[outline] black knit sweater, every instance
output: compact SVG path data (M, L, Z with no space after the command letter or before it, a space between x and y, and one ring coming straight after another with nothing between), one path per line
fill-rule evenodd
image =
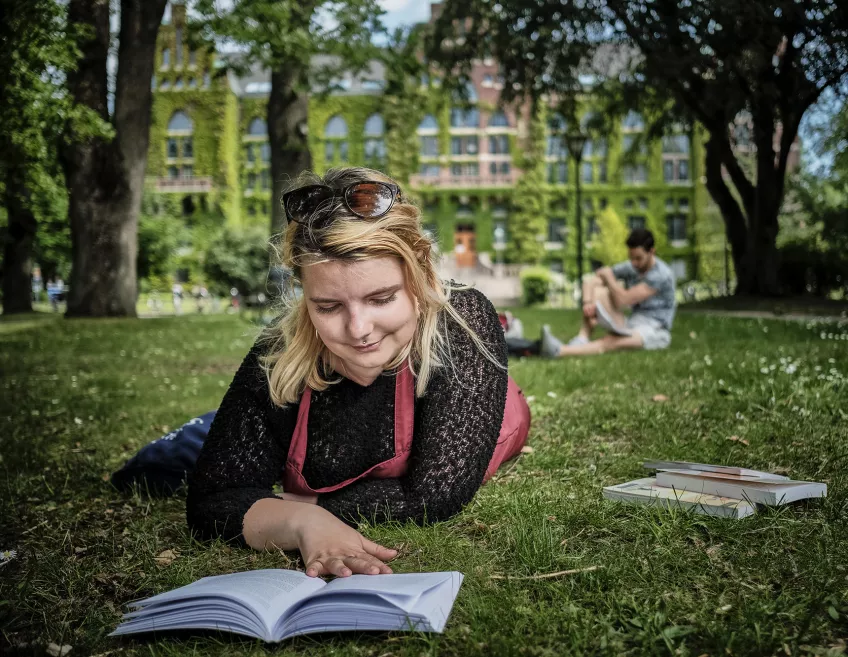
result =
M451 303L504 367L498 367L482 355L468 335L445 314L455 374L448 368L431 377L426 393L414 403L414 436L407 474L395 479L362 479L336 492L319 495L319 504L349 524L355 524L361 516L378 522L390 518L395 520L434 521L451 517L472 499L481 484L495 447L503 418L507 390L506 351L503 331L491 302L476 289L452 293ZM275 497L272 487L281 482L298 413L297 403L278 407L271 402L267 381L257 362L263 348L257 343L245 358L221 403L188 485L187 524L202 536L241 540L243 517L257 500ZM313 392L307 427L307 451L303 474L311 489L333 486L394 456L394 376L380 376L368 387L346 379L322 392Z

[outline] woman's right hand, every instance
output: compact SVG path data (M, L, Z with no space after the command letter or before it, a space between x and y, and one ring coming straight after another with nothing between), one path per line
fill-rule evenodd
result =
M346 577L355 573L375 575L392 573L391 568L383 563L397 556L397 551L374 543L340 520L321 506L305 505L301 511L304 515L297 537L298 546L306 567L306 575L313 577L331 575Z

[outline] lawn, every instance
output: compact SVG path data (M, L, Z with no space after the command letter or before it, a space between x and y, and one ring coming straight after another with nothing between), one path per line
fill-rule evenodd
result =
M43 654L48 643L73 645L70 657L85 655L326 655L345 656L642 654L709 655L844 654L848 621L848 322L830 324L736 319L680 313L671 349L661 353L622 353L591 359L553 362L531 359L511 362L511 372L530 398L534 417L529 452L501 472L456 519L436 525L362 527L369 537L402 550L395 571L460 570L467 575L444 636L367 634L306 637L275 646L226 635L189 635L129 640L107 639L125 603L213 574L264 567L299 567L295 555L269 554L194 541L186 532L183 498L153 499L119 494L107 484L108 475L148 441L217 404L257 329L243 318L225 315L139 320L69 321L53 316L0 321L0 485L0 549L17 549L17 557L0 568L0 654ZM650 457L736 464L829 483L828 498L735 521L614 504L601 499L602 486L644 476L640 461ZM566 338L579 321L573 311L517 311L530 335L545 321ZM549 579L531 579L536 575L594 566L598 569ZM177 556L169 563L155 558L168 549Z

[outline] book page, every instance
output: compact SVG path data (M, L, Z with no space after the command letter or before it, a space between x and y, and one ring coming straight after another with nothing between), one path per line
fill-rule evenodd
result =
M172 602L188 600L194 600L198 606L202 606L205 599L216 597L236 601L254 613L269 632L276 624L277 619L288 609L327 585L320 578L311 578L298 571L279 569L267 569L235 573L204 578L184 587L137 602L132 605L152 612L156 608ZM181 613L187 613L175 610L177 622Z

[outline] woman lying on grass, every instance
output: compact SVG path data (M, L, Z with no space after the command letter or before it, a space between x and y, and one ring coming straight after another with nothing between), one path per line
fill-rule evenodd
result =
M518 454L527 437L530 411L519 389L507 375L504 334L493 306L481 293L439 281L435 272L430 241L421 230L420 213L389 177L370 169L348 168L332 170L283 196L288 222L281 249L282 264L290 268L304 290L248 353L224 398L188 483L187 518L191 528L206 537L238 538L254 549L300 549L309 576L389 573L394 551L372 542L353 529L359 520L438 521L455 515L504 461ZM275 495L271 487L282 480L283 493Z

